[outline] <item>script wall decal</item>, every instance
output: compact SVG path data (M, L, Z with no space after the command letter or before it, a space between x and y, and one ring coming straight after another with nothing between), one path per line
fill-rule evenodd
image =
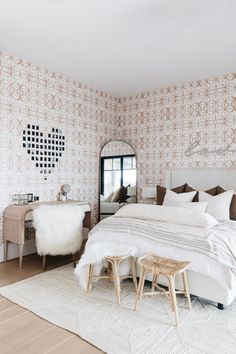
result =
M227 145L223 147L224 146L215 149L211 149L206 147L202 147L200 143L200 141L195 141L186 149L185 154L185 156L200 155L217 154L219 155L223 154L227 152L232 152L232 153L236 152L236 146L234 147L235 144L227 144Z

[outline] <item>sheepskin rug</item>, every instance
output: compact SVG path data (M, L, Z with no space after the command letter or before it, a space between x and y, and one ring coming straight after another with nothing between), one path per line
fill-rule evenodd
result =
M87 280L89 267L90 263L95 265L95 273L93 274L100 275L103 265L107 267L107 262L104 262L105 257L110 256L116 256L125 255L134 256L137 252L137 248L131 246L127 244L117 244L113 242L95 242L86 247L85 251L82 256L78 263L74 272L82 289L85 290L87 289ZM130 262L128 257L121 262L119 266L120 274L125 275L130 274Z
M36 247L39 255L64 255L77 252L81 248L82 242L82 231L84 215L83 209L77 205L41 205L34 210L33 213L34 226L36 230Z

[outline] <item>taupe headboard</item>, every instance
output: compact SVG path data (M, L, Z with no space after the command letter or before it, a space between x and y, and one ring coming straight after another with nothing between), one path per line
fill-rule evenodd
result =
M236 170L210 170L206 171L198 170L188 170L190 171L182 170L177 170L173 171L166 171L166 182L165 184L167 188L171 188L182 185L182 184L187 183L192 187L197 190L205 190L218 185L227 190L234 190L236 193Z

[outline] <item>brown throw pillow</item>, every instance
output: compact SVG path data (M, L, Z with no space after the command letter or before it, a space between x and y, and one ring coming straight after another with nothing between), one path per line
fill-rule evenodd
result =
M208 190L204 191L207 193L213 196L216 195L217 191L217 187L213 187L215 188L212 188ZM185 192L189 192L194 191L196 190L194 189L190 186L187 184L186 183ZM193 202L199 202L199 192L197 192L193 200Z
M166 188L159 185L157 185L156 188L157 195L156 196L156 204L158 205L162 205L163 203L166 192ZM178 193L183 193L185 192L185 188L186 184L183 185L172 189L170 189L174 192Z
M185 192L189 192L196 191L196 190L192 188L192 187L187 184L186 184L185 188ZM198 202L199 200L199 195L198 190L192 201L193 202Z
M217 194L217 187L214 187L206 191L205 192L213 196Z
M231 201L230 210L230 219L235 220L236 220L236 195L234 194ZM223 187L217 186L217 193L215 194L220 194L226 191L222 188Z
M127 197L127 187L123 186L120 188L118 199L117 201L120 203L124 203L126 201Z

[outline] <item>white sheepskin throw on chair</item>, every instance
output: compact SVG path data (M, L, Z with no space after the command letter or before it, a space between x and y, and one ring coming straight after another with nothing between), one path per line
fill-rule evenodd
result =
M84 211L80 206L74 205L42 205L33 210L33 223L36 230L36 247L39 255L63 255L75 253L81 248L82 242L82 231L84 215Z
M88 270L90 264L95 264L95 274L98 275L100 274L105 257L110 256L120 256L124 255L135 256L137 252L137 248L126 244L119 244L112 242L97 242L90 244L86 247L85 251L77 265L74 272L77 278L82 289L87 290ZM130 272L130 263L128 259L124 259L120 264L119 271L120 269L120 274L124 275L128 275Z

